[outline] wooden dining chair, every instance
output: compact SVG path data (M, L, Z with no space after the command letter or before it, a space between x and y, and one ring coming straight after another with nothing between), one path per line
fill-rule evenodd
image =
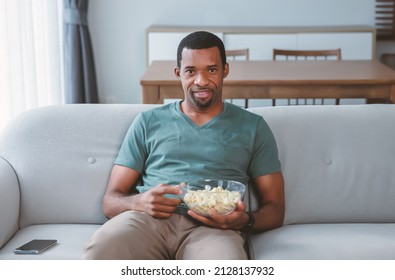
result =
M238 49L230 50L226 50L226 54L227 58L232 60L236 60L239 58L241 58L248 61L249 59L249 49L247 48L243 49Z
M385 53L380 56L380 60L382 63L395 70L395 53Z
M286 59L284 60L289 60L290 58L294 60L310 60L308 59L316 60L320 59L320 58L324 60L341 60L341 49L337 49L315 50L289 50L277 49L273 49L273 60L278 60L278 57L282 57Z
M337 49L313 50L293 50L277 49L273 49L273 60L336 60L341 61L341 49L339 48ZM341 99L336 99L336 105L339 105ZM274 98L272 101L274 106L276 105L276 101ZM296 99L296 105L300 104L299 103L299 99ZM316 99L313 99L313 105L317 104L316 103ZM292 102L288 99L288 106ZM321 99L321 104L323 104L325 100ZM305 104L307 104L307 100L305 98Z
M227 60L240 60L240 59L248 61L249 59L249 48L244 48L246 49L236 49L226 50L225 55L226 53ZM244 107L247 108L248 108L248 99L245 99L244 102ZM232 99L231 102L233 101Z

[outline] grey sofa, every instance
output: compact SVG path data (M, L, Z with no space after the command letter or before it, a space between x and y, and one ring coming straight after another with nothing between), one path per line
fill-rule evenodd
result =
M291 106L249 109L264 117L271 127L277 140L285 179L286 211L284 227L252 236L249 246L254 259L395 259L395 105L345 105L340 106ZM101 210L101 201L115 156L128 127L138 113L155 105L64 105L46 107L29 111L15 118L0 134L0 259L80 259L84 243L106 219ZM14 248L34 238L56 238L59 243L40 255L13 255ZM257 204L253 200L252 207Z

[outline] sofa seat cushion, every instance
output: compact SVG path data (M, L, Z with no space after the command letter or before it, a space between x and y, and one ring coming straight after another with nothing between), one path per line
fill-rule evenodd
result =
M10 260L14 259L43 260L53 259L58 260L76 260L81 259L83 247L87 241L100 226L101 225L87 224L47 224L43 225L35 225L26 227L18 231L15 235L0 251L0 259L5 259ZM57 239L59 243L38 255L17 255L13 253L14 249L33 239Z
M361 260L365 259L374 260L395 259L395 224L386 223L372 224L305 224L289 225L257 235L251 236L252 249L255 259L288 260L296 259L307 260Z

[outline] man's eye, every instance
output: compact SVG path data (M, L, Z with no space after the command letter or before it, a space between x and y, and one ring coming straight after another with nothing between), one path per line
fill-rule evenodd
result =
M185 73L186 72L188 74L193 74L194 72L194 70L192 69L186 69Z
M208 69L209 73L214 73L218 70L215 68L210 68Z

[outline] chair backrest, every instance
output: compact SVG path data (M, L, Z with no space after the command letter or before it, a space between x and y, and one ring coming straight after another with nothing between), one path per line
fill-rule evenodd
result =
M381 55L380 60L382 63L395 70L395 53L386 53Z
M273 60L336 60L341 61L341 48L337 49L313 50L293 50L277 49L273 49ZM318 104L324 105L324 99L318 100L313 98L312 103L313 105ZM300 104L308 105L308 100L304 98L304 104L303 102ZM340 105L340 98L335 100L336 105ZM297 99L295 101L295 105L299 105L301 100ZM272 102L273 106L276 106L276 100L273 99ZM288 99L288 105L291 105L291 99Z
M240 57L241 58L245 58L243 59L249 61L249 49L247 48L245 49L241 49L227 50L226 53L227 58L231 59L232 60L236 60Z
M273 60L278 60L278 57L282 57L286 59L284 60L289 60L290 57L294 60L298 60L300 58L307 60L311 59L316 60L320 59L329 60L341 60L341 49L337 49L315 50L289 50L277 49L273 49Z
M248 61L249 59L249 48L244 48L246 49L236 49L226 50L226 54L227 60L243 60ZM245 99L244 101L244 105L241 105L245 108L248 108L248 99ZM233 103L233 100L231 99L230 98L229 102Z

